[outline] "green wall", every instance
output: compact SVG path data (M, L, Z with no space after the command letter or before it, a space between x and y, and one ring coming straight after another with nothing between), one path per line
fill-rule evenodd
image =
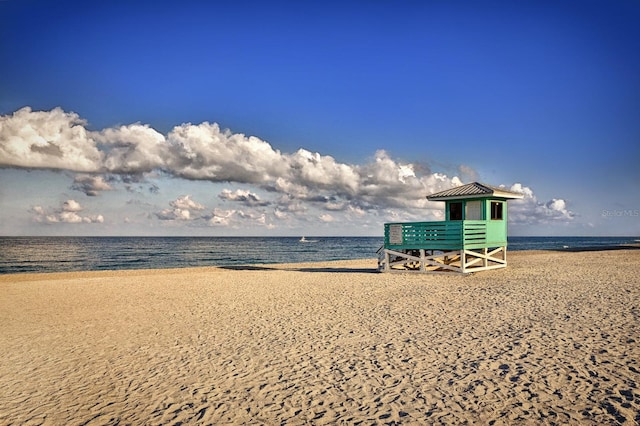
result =
M487 225L487 243L490 247L491 245L502 246L507 244L507 216L508 212L506 199L498 198L471 198L473 199L459 200L451 200L445 201L446 205L445 207L446 219L447 221L451 221L450 216L450 207L452 203L462 203L463 220L466 220L465 214L467 202L480 201L481 203L482 215L481 220L485 221ZM490 219L491 209L491 202L498 202L502 203L502 220L494 220Z

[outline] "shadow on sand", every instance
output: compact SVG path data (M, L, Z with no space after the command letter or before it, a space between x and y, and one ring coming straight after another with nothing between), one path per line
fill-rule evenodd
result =
M274 267L267 265L230 265L228 266L220 266L221 269L240 271L284 271L307 272L342 273L380 273L375 267L369 268L326 267L313 267L291 268ZM548 249L548 251L565 252L583 252L604 251L627 250L640 250L640 244L629 244L627 245L610 245L578 247L569 247L553 249Z
M231 265L229 266L220 266L217 268L221 269L241 271L276 271L280 269L276 268L264 266L248 265Z
M375 268L342 268L322 267L312 268L293 268L288 270L294 271L305 272L319 272L342 273L378 273L378 270Z
M283 271L306 272L345 273L378 273L377 268L359 268L329 267L321 267L313 268L315 267L293 268L280 268L257 265L234 265L230 266L223 266L219 269L223 269L241 271Z

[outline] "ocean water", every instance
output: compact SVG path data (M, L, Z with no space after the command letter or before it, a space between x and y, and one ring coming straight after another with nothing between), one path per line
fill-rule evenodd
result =
M285 263L372 258L376 258L376 252L383 244L383 237L307 237L308 242L301 242L299 237L0 237L0 274L34 272L61 272L91 270L144 269L208 266L228 266L254 264ZM625 244L638 244L640 237L510 237L508 250L561 250L613 246Z
M249 264L287 263L365 258L376 257L376 251L383 243L383 238L369 237L344 238L340 237L307 238L308 242L300 242L300 237L75 237L0 237L0 273L43 272L57 272L87 270L144 269L208 266L227 266Z
M527 250L569 250L594 249L619 246L624 245L636 245L640 244L640 237L585 237L566 236L562 237L508 237L508 250L512 251Z

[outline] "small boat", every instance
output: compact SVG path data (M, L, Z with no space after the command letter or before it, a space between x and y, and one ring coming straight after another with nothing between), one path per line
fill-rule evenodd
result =
M319 240L309 240L307 239L303 236L299 241L299 242L304 243L314 243L318 241Z

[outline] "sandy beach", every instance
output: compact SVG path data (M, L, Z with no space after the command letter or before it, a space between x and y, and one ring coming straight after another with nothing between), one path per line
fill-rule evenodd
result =
M376 260L261 266L229 269L213 268L8 275L0 276L0 424L86 424L441 424L640 424L640 249L578 252L510 252L508 268L465 276L375 272Z

